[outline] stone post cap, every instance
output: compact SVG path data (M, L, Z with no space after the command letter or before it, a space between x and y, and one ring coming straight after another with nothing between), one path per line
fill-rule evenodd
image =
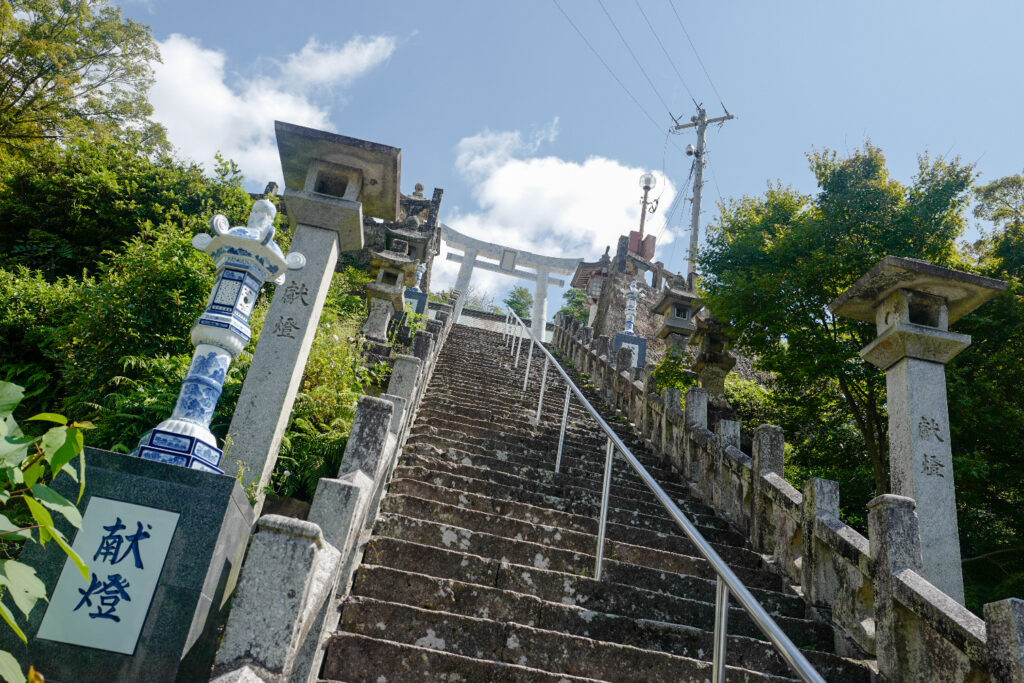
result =
M261 516L257 523L258 531L268 531L312 540L318 547L323 547L324 540L321 528L315 523L280 515L269 514Z
M275 129L285 184L287 190L304 191L341 198L361 203L366 214L392 221L396 220L399 213L401 149L389 146L283 122L275 120ZM315 178L310 176L315 167Z
M916 502L913 498L892 494L882 494L870 500L867 504L869 510L885 507L904 508L911 510L916 510Z
M873 268L830 304L829 308L836 315L871 322L876 320L876 307L892 293L901 289L922 292L945 299L948 309L948 322L953 323L978 307L993 296L1007 288L1005 281L941 267L919 259L905 258L890 255L885 257Z

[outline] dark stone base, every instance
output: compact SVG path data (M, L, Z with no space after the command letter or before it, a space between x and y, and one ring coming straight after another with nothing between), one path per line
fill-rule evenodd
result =
M227 599L233 590L244 555L254 517L253 509L236 479L96 449L87 448L86 491L80 506L83 511L92 495L180 513L180 517L133 656L35 638L48 604L40 600L29 617L27 648L7 630L0 638L0 646L12 652L22 663L34 665L50 683L86 683L199 681L208 679L219 637L228 613ZM51 595L67 557L54 542L44 548L30 543L21 558L33 566ZM72 501L77 497L78 487L69 477L61 476L53 488ZM72 543L75 529L61 520L57 524Z
M629 345L633 345L638 347L633 357L635 367L645 368L646 363L647 339L645 338L620 332L615 337L612 358L616 358L618 350L625 344Z

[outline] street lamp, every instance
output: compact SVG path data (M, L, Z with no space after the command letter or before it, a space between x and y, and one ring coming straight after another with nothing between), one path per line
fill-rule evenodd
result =
M646 172L639 178L639 184L643 189L642 208L640 222L639 235L641 240L643 239L646 214L656 212L658 201L648 202L648 196L650 191L656 184L656 177L651 172Z

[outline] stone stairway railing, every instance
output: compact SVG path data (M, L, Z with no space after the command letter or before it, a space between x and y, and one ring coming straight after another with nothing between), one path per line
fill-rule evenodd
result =
M323 656L321 637L335 628L339 617L338 602L345 597L379 511L381 498L417 413L424 392L433 375L437 360L454 323L450 310L461 294L455 291L450 304L438 306L435 318L413 338L412 355L395 356L387 391L379 397L364 396L360 398L338 476L320 480L306 521L271 514L260 517L241 571L234 602L217 655L213 672L217 683L316 680Z
M695 526L593 407L554 357L534 336L527 325L510 308L504 336L515 354L517 367L524 342L529 339L529 348L525 362L523 391L526 391L535 345L538 352L538 364L543 360L544 366L539 394L537 414L541 413L549 365L560 375L567 386L564 409L555 467L557 474L562 454L570 399L574 394L607 439L594 579L601 580L613 458L616 453L627 461L646 486L648 496L660 503L716 574L716 594L712 668L712 683L724 683L730 594L746 611L748 616L769 639L777 651L803 680L818 683L824 680Z
M839 520L839 484L825 479L811 479L801 493L784 480L784 438L781 429L765 424L756 429L750 456L740 450L740 422L723 419L709 431L707 392L699 387L687 391L684 413L679 390L666 390L660 395L645 391L648 369L632 369L627 348L613 359L608 337L594 338L593 329L557 314L552 346L589 378L598 392L630 419L640 435L663 460L686 479L695 493L749 538L754 549L771 557L792 582L800 585L806 599L867 652L876 655L880 673L891 681L1024 681L1024 600L1010 599L984 605L984 621L933 586L920 575L920 539L913 499L884 494L869 503L869 539Z

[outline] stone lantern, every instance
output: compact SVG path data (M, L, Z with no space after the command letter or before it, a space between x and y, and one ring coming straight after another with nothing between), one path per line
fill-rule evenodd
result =
M362 329L363 334L368 338L379 343L387 343L387 327L393 312L400 313L404 311L404 294L406 287L416 284L416 262L407 254L408 246L404 240L394 239L391 249L380 252L371 252L371 267L377 269L376 281L367 284L367 294L370 306L368 318Z
M136 451L141 458L222 474L220 467L222 454L209 427L231 362L252 339L248 322L260 290L267 279L283 285L286 270L298 270L305 266L304 255L294 252L284 255L274 240L276 207L264 198L253 204L247 227L230 227L227 218L218 214L210 221L215 236L200 234L194 237L193 246L213 256L217 269L217 279L205 310L190 332L195 352L172 415L143 437Z
M663 290L661 297L652 308L652 313L664 315L664 320L657 333L658 339L666 339L671 346L679 350L685 350L689 339L697 329L695 318L697 312L702 306L702 300L693 292L672 287Z
M886 372L891 493L915 499L920 523L923 576L946 594L963 605L964 599L944 366L972 342L970 336L949 332L948 326L1006 288L1006 282L940 267L921 260L888 256L830 305L833 314L875 323L879 336L861 351L861 357Z

